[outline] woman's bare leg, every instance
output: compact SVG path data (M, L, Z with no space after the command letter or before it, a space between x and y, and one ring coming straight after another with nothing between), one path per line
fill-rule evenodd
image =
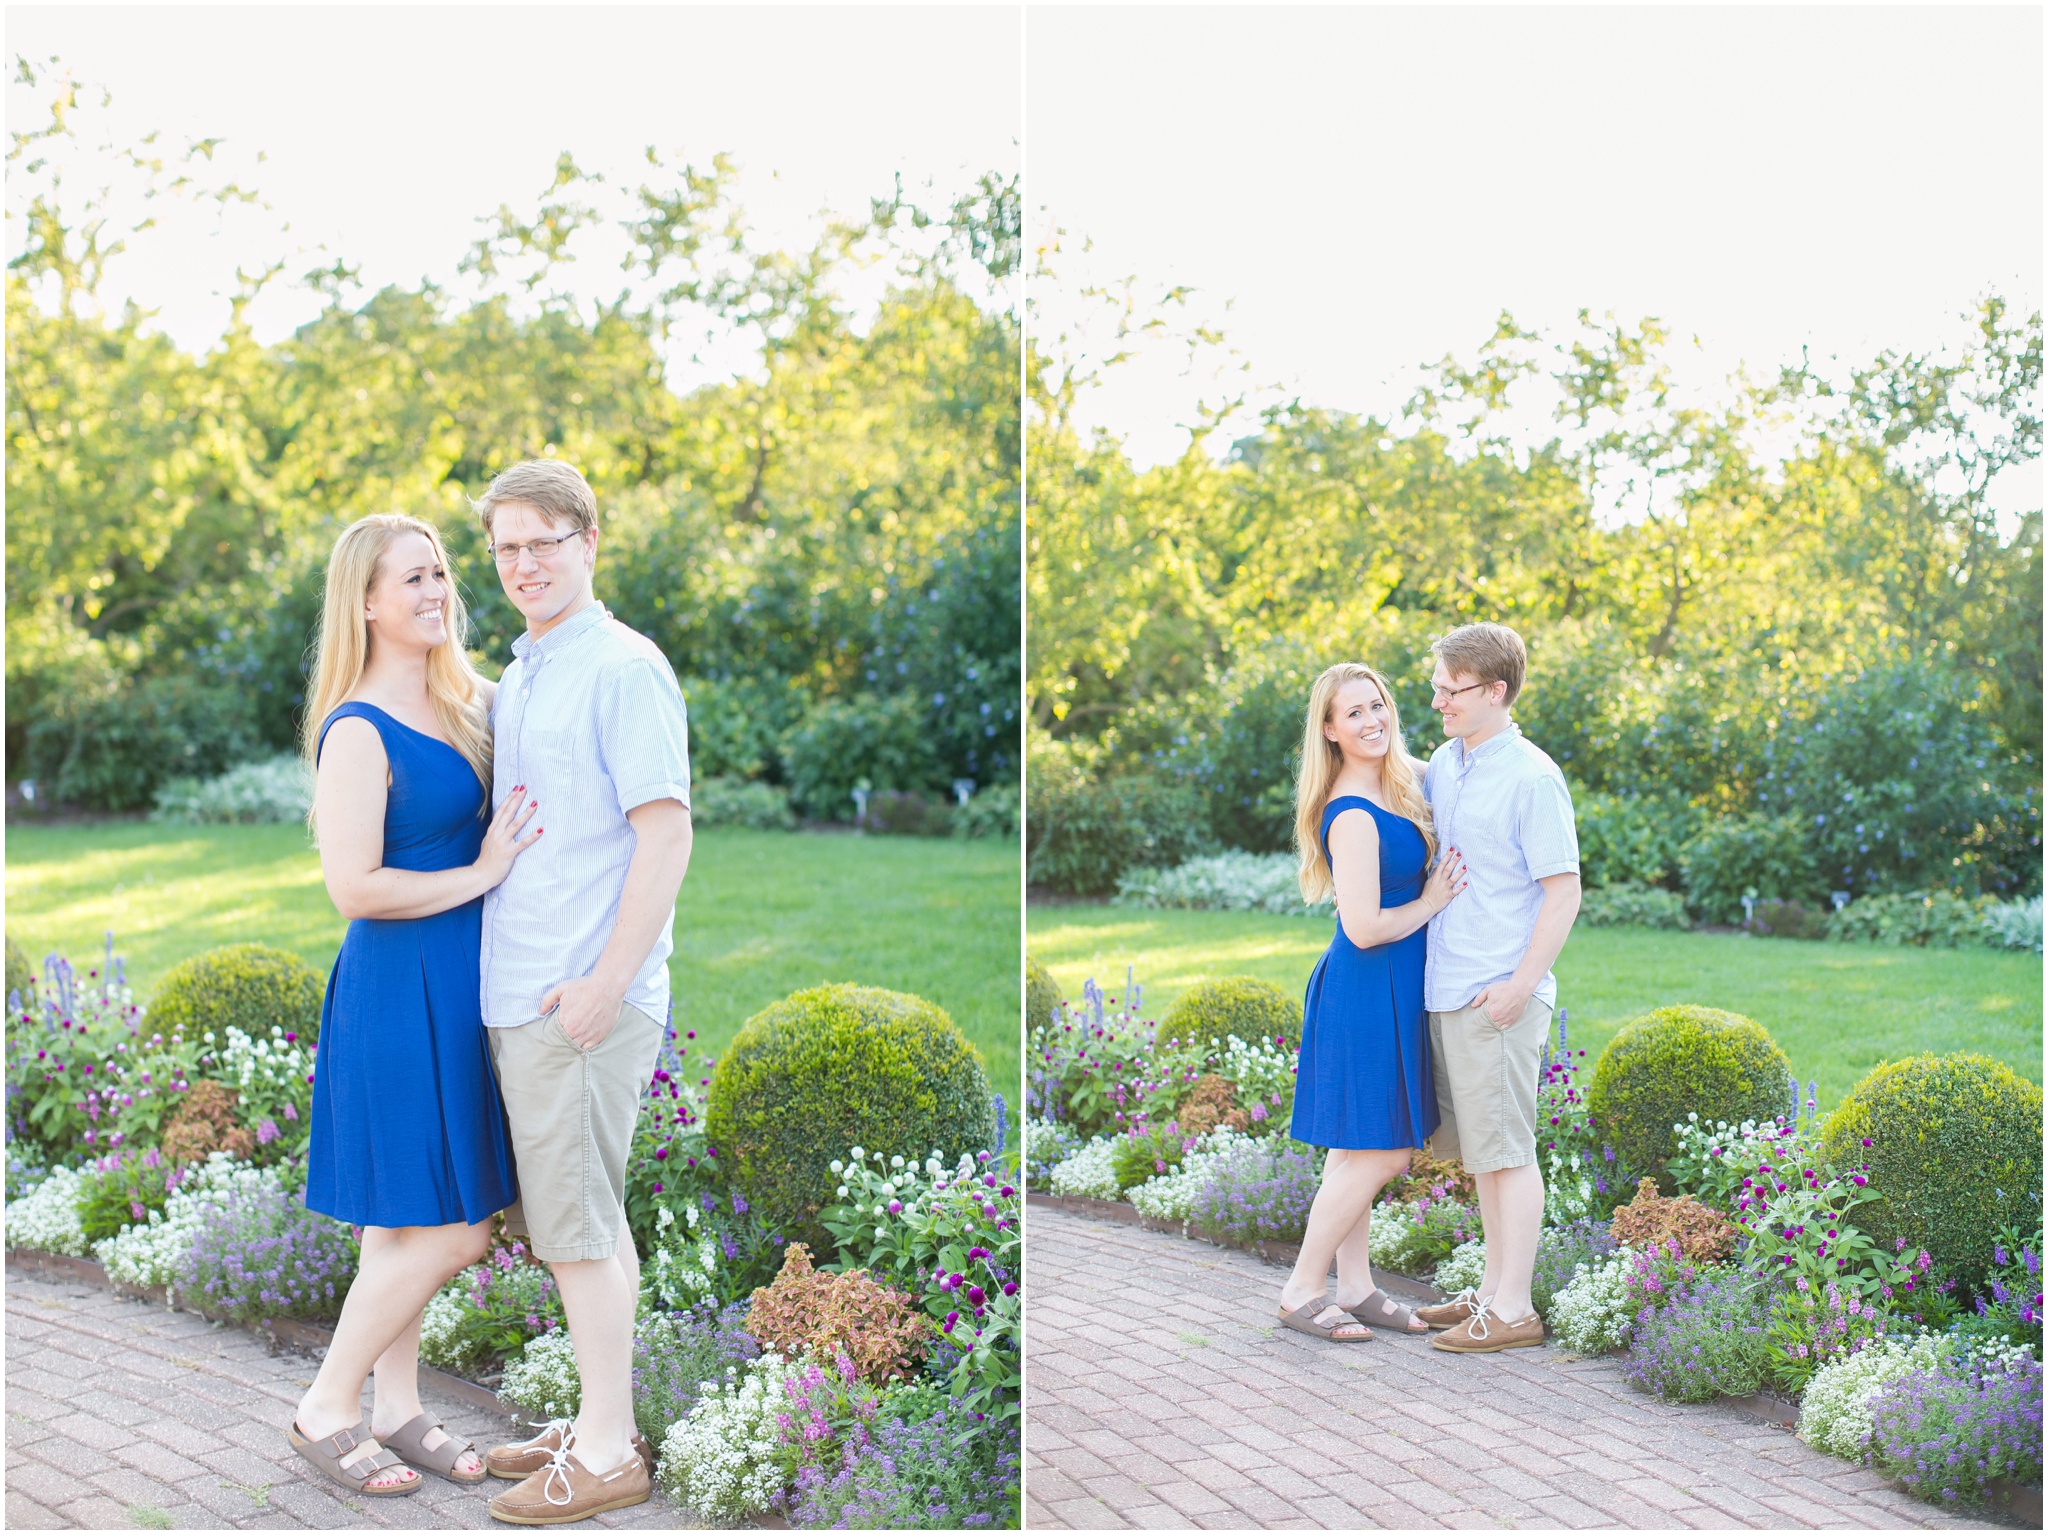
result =
M1329 1270L1340 1249L1354 1243L1362 1251L1369 1228L1370 1205L1382 1187L1407 1166L1408 1151L1332 1149L1327 1153L1322 1181L1313 1203L1297 1261L1281 1293L1281 1308L1292 1311L1327 1293ZM1355 1336L1365 1330L1333 1304L1316 1318L1327 1325L1342 1317L1339 1336ZM1354 1299L1362 1299L1370 1290L1370 1284ZM1340 1269L1340 1288L1346 1280Z
M361 1420L361 1391L381 1356L411 1329L413 1356L416 1362L417 1326L426 1302L447 1279L481 1256L488 1241L489 1223L470 1225L365 1229L361 1262L344 1304L333 1338L314 1381L299 1404L297 1423L301 1434L318 1441ZM407 1467L379 1472L368 1484L378 1489L406 1485L415 1475ZM367 1443L342 1460L347 1466L375 1451Z

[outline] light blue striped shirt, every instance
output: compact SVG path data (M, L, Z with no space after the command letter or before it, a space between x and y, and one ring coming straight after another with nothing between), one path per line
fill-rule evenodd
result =
M1526 953L1544 896L1540 879L1580 869L1574 814L1567 785L1559 767L1511 725L1468 754L1461 738L1450 738L1434 752L1424 776L1424 794L1430 803L1440 848L1457 847L1468 868L1468 887L1428 923L1425 1005L1430 1012L1452 1012L1467 1006L1486 986L1511 978ZM1557 989L1554 973L1545 973L1533 996L1554 1007Z
M483 1020L490 1027L518 1026L540 1016L543 996L561 981L590 975L612 935L637 838L626 812L667 797L688 806L690 793L686 708L671 666L656 646L594 603L537 641L521 634L493 701L493 808L518 784L539 804L544 835L516 859L506 880L485 896L482 923L481 992ZM667 1019L674 909L623 1000L659 1022Z

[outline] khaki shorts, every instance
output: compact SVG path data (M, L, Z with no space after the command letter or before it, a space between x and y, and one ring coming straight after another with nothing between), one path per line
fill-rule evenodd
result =
M1536 1104L1542 1049L1552 1018L1552 1006L1533 997L1513 1024L1502 1029L1482 1009L1470 1006L1453 1012L1427 1013L1440 1124L1429 1144L1433 1154L1442 1158L1460 1157L1467 1172L1476 1174L1532 1164L1536 1161Z
M517 1026L486 1029L510 1126L521 1198L505 1212L508 1231L526 1237L535 1256L550 1263L603 1259L616 1253L623 1225L627 1163L641 1098L651 1080L662 1041L663 1026L628 1004L611 1033L594 1050L582 1050L569 1039L553 1013Z

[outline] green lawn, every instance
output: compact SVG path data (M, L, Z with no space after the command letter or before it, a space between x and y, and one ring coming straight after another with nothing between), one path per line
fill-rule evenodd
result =
M945 1007L980 1050L996 1086L1015 1104L1020 1066L1019 868L1015 845L1002 842L717 830L700 834L678 908L671 973L677 1020L715 1054L760 1007L798 988L830 981L854 981L918 993ZM259 941L296 951L324 971L331 964L346 926L330 905L304 829L294 826L169 827L122 821L54 827L9 826L6 836L6 929L36 961L55 948L81 966L99 955L103 932L110 928L142 997L169 966L216 943Z
M1569 1013L1569 1031L1593 1060L1621 1023L1655 1006L1687 1002L1726 1008L1758 1019L1786 1050L1802 1081L1818 1079L1822 1105L1831 1105L1877 1062L1923 1051L1977 1051L2003 1060L2027 1080L2042 1081L2042 959L2037 955L1971 950L1935 951L1621 928L1576 930L1558 964L1559 1002ZM1082 905L1032 907L1027 915L1028 947L1072 997L1091 974L1110 993L1122 994L1126 965L1135 967L1147 1017L1158 1018L1187 987L1203 978L1235 974L1260 977L1298 996L1331 934L1326 921L1240 913L1144 910Z

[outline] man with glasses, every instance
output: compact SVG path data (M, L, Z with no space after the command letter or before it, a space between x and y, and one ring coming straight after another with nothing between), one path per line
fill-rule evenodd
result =
M493 1475L518 1481L489 1504L508 1523L567 1523L648 1500L653 1452L634 1431L631 1398L632 1333L639 1293L638 1257L625 1221L624 1198L631 1134L664 1037L675 901L691 852L686 705L667 660L652 642L613 619L592 593L599 533L594 493L577 469L555 460L523 462L496 476L477 506L505 592L527 621L493 702L494 805L519 784L543 808L544 833L484 904L481 968L483 1013L510 1125L521 1196L506 1220L551 1267L564 1305L581 1384L580 1413L522 1444L493 1448L484 1464Z
M1430 922L1424 987L1440 1123L1430 1145L1439 1157L1459 1156L1475 1182L1485 1236L1486 1265L1480 1286L1415 1314L1440 1331L1434 1346L1454 1352L1484 1352L1540 1344L1545 1336L1529 1295L1546 1194L1537 1160L1537 1092L1541 1050L1555 1007L1556 982L1551 970L1580 907L1579 863L1572 804L1562 772L1545 753L1525 739L1509 713L1526 675L1526 649L1514 630L1491 622L1458 627L1434 643L1433 701L1449 739L1433 754L1423 781L1441 847L1457 849L1467 866L1468 888Z

